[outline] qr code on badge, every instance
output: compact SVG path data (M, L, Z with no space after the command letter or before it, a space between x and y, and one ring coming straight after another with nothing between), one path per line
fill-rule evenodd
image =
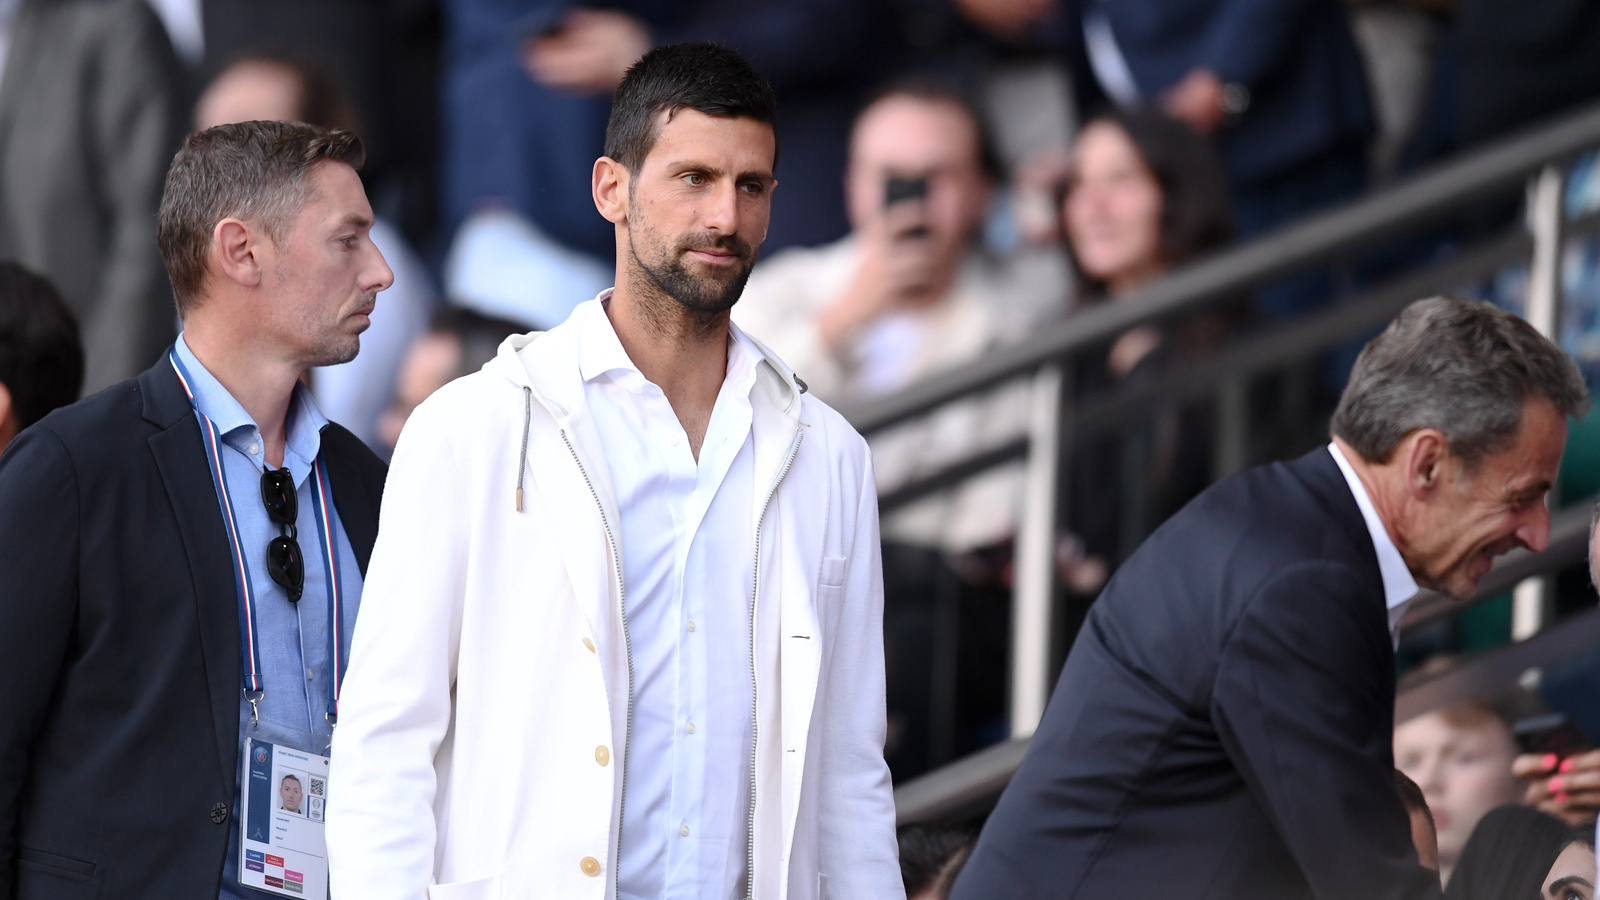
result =
M309 794L316 796L325 796L325 779L313 777L308 777L309 787Z

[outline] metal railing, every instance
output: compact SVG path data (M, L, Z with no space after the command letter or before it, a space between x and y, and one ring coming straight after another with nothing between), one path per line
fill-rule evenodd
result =
M860 432L870 436L1006 382L1028 380L1032 399L1027 431L884 492L881 508L898 507L1008 461L1024 460L1025 484L1016 544L1009 693L1011 740L900 787L896 796L904 811L949 805L932 797L965 797L998 773L1036 727L1051 687L1056 586L1054 557L1071 449L1075 442L1125 428L1162 404L1214 398L1216 476L1226 475L1248 464L1249 424L1244 397L1252 378L1302 365L1323 351L1375 330L1412 301L1491 276L1512 263L1531 262L1528 318L1549 335L1559 319L1561 263L1568 239L1600 233L1600 212L1568 220L1562 204L1566 166L1580 154L1600 147L1600 103L1545 126L1492 144L1374 195L1177 270L1130 297L1091 308L972 363L925 379L903 392L841 409ZM1207 309L1293 273L1349 261L1379 242L1440 224L1452 214L1514 196L1527 187L1529 226L1486 239L1291 323L1233 341L1209 355L1140 383L1075 399L1067 374L1075 357L1101 347L1132 328ZM1535 635L1548 602L1543 580L1517 588L1515 637ZM1554 545L1541 559L1553 566L1561 556ZM1495 572L1520 565L1508 557Z

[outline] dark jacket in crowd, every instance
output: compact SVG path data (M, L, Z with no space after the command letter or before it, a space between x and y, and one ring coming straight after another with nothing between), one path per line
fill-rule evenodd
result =
M1026 758L1000 800L951 896L955 900L1150 896L1224 900L1318 898L1438 898L1438 878L1418 864L1407 816L1393 787L1394 658L1380 569L1361 512L1332 455L1324 447L1295 461L1254 468L1209 489L1165 524L1123 565L1090 610Z
M232 557L197 419L171 365L164 359L140 376L45 417L0 454L0 724L0 897L30 900L89 898L216 900L228 839L229 811L237 786L241 651ZM385 466L359 440L338 425L328 425L320 441L340 519L363 574L375 541Z
M175 335L175 309L156 241L156 213L167 168L183 129L177 96L179 79L177 63L160 22L144 0L23 0L12 26L0 93L0 259L11 259L48 278L59 289L81 324L87 367L84 387L91 392L133 376L151 363Z
M1375 125L1362 62L1353 40L1341 0L1075 0L1083 15L1104 14L1142 96L1153 101L1197 66L1212 70L1225 82L1239 83L1249 91L1249 105L1234 123L1225 122L1218 132L1219 148L1230 179L1237 186L1272 180L1322 155L1352 146L1359 151ZM1072 16L1073 39L1082 44L1081 19ZM1094 84L1093 71L1080 71L1079 81Z
M590 190L593 163L602 153L610 97L580 97L544 89L520 66L520 46L528 39L553 28L576 3L569 0L445 0L448 29L444 79L445 132L443 190L447 227L454 228L480 205L498 203L517 209L552 238L608 261L614 256L614 228L596 212ZM869 87L882 60L872 51L879 4L847 0L780 0L759 4L730 0L626 0L605 5L647 21L657 44L713 39L742 53L773 84L779 100L780 191L763 251L830 242L847 233L842 184L850 126L863 88Z
M1560 820L1529 807L1510 805L1491 810L1479 821L1462 851L1451 877L1446 896L1450 900L1503 900L1507 898L1539 898L1549 870L1566 844L1571 829Z

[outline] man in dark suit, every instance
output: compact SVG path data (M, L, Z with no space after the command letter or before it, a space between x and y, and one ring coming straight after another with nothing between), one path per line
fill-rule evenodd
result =
M375 298L393 277L367 234L373 216L356 173L363 151L354 135L295 123L254 122L213 128L189 137L170 169L157 229L185 328L167 355L140 376L51 414L19 435L0 462L0 898L149 898L198 900L255 895L236 876L239 754L247 738L325 755L366 564L374 543L385 467L357 438L323 418L299 376L309 367L353 358Z
M1333 421L1334 442L1297 460L1255 468L1211 488L1164 525L1123 565L1093 607L1073 647L1028 755L994 811L952 898L1090 898L1151 895L1226 899L1315 897L1324 900L1438 897L1438 878L1419 865L1393 781L1394 643L1399 621L1419 585L1466 598L1497 555L1519 546L1543 550L1550 528L1544 497L1556 478L1569 417L1587 408L1586 386L1574 362L1522 320L1484 303L1437 297L1413 304L1363 351Z

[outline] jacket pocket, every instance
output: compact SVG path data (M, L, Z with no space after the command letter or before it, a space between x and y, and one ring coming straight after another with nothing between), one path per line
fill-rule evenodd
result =
M38 897L53 900L96 900L101 892L97 877L99 867L94 863L19 845L16 852L15 897L19 900L33 900Z
M431 885L428 889L429 900L501 900L500 875L464 882Z
M848 563L847 557L822 557L818 583L823 587L839 587L843 586L847 573Z

